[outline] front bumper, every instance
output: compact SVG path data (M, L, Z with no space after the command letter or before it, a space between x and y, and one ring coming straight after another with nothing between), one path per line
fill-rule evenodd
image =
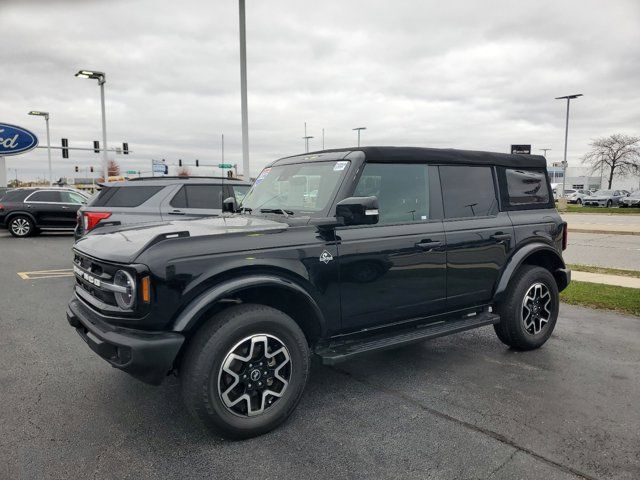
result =
M181 347L186 339L183 335L172 332L149 332L112 326L105 322L100 315L85 305L76 297L71 300L67 309L67 319L70 325L74 327L80 336L92 350L114 367L124 371L141 381L155 385L159 385L171 369Z

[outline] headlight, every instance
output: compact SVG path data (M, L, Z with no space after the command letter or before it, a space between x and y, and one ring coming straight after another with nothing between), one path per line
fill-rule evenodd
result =
M136 283L134 277L126 271L118 270L114 277L114 285L125 290L114 293L117 304L121 309L130 310L135 306L136 298Z

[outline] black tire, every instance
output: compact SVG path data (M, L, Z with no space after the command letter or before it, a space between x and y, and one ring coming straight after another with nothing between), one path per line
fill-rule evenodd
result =
M581 198L578 198L577 200L577 204L579 205L583 205L581 204L583 203Z
M611 208L612 206L612 201L610 200L609 199L606 203L606 208Z
M231 307L215 315L195 333L186 351L180 370L183 398L189 412L216 433L228 438L238 439L254 437L270 431L286 420L296 407L301 397L309 374L310 354L306 338L298 325L286 314L268 306L253 304L245 304ZM231 411L231 408L250 408L250 402L240 401L237 407L228 408L224 403L220 386L224 373L223 364L234 349L250 336L265 334L284 345L289 355L288 385L281 391L282 397L263 396L248 389L247 380L237 384L241 392L254 394L253 399L262 400L263 412L253 416ZM274 403L267 405L267 398Z
M557 320L559 305L559 294L555 279L547 269L536 266L524 265L516 272L511 280L506 293L504 301L497 306L497 312L501 318L500 323L494 325L494 329L499 339L506 345L518 350L530 350L539 348L546 342L553 332ZM548 305L549 313L547 314L544 310L540 310L541 316L548 316L548 320L538 332L534 332L542 322L533 320L533 324L529 330L525 324L525 310L523 303L526 295L535 284L544 285L549 295L550 304Z
M36 229L35 225L32 219L25 215L17 215L12 217L8 225L8 229L12 236L19 238L25 238L30 236L34 234Z

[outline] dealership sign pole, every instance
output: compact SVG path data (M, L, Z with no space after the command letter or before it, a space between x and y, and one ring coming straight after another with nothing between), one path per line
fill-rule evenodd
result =
M38 146L38 138L31 132L21 127L9 124L0 123L0 187L7 187L6 166L5 157L25 153L32 150Z

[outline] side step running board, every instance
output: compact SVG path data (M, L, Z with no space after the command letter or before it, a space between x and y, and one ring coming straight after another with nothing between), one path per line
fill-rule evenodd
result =
M330 365L349 359L354 356L364 353L394 348L410 343L440 337L500 322L500 317L495 313L483 312L468 318L419 325L385 333L372 333L359 335L355 338L341 338L316 345L315 352L322 360L323 364Z

